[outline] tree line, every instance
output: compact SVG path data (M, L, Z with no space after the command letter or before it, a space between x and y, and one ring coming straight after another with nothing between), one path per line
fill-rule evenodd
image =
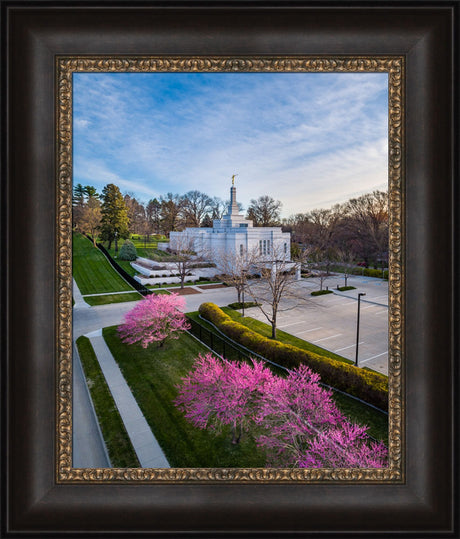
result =
M267 195L251 200L246 212L246 218L252 220L255 226L281 226L285 232L291 232L293 252L308 249L310 258L327 267L334 262L340 261L346 265L358 260L363 261L366 266L373 264L384 265L388 263L388 192L376 190L326 209L322 208L296 214L284 219L280 218L282 203ZM73 226L80 231L109 242L109 248L121 238L128 238L130 233L146 236L153 234L167 235L172 231L180 231L188 227L212 227L213 219L221 219L226 212L229 202L196 190L189 191L183 195L170 193L150 200L145 204L130 193L123 194L115 184L107 184L100 195L93 186L77 184L73 192Z
M309 258L327 268L335 262L340 262L346 266L351 264L355 261L362 261L365 266L373 265L387 266L388 262L389 224L388 199L388 192L376 190L358 197L350 199L342 204L337 204L328 209L315 209L309 212L296 214L282 221L284 231L291 232L291 240L296 244L309 250Z
M188 227L212 227L214 219L221 219L226 212L229 202L217 197L211 197L199 190L192 190L182 195L170 193L150 200L146 203L141 202L131 193L122 194L117 185L109 184L104 187L100 195L93 186L78 184L73 189L73 227L94 237L97 232L102 240L112 242L119 238L128 237L129 233L142 235L159 234L167 235L172 231L180 231ZM257 199L252 199L247 211L247 218L253 220L255 226L275 226L280 224L280 213L281 203L267 196L262 196ZM239 204L240 212L244 208Z

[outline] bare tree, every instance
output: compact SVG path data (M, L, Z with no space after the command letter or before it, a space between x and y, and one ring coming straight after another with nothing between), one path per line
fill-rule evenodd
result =
M277 201L265 194L257 199L251 199L246 218L252 220L255 226L267 227L274 226L278 226L280 222L280 212L282 205L281 201Z
M257 266L259 258L258 249L256 248L240 253L236 251L220 251L215 254L216 265L222 273L221 277L223 282L236 288L238 303L241 303L242 294L247 285L248 279Z
M355 199L350 199L345 207L346 213L346 217L344 223L344 241L350 244L357 255L363 257L367 266L372 258L375 261L379 260L383 262L387 261L388 251L389 232L388 211L388 192L375 191L374 192L363 195Z
M210 215L211 219L222 219L223 216L227 209L228 205L228 203L226 203L221 199L218 197L214 197L211 199L210 208Z
M202 221L207 213L207 212L211 211L212 201L208 195L197 190L191 190L181 197L182 203L182 211L185 223L185 226L196 227L200 227Z
M146 217L145 209L144 205L135 198L133 193L126 193L124 196L125 206L128 214L129 222L129 228L131 233L142 234L145 229Z
M173 254L172 256L168 258L168 262L174 263L178 274L179 273L181 288L184 288L185 278L190 272L191 268L198 260L194 251L194 243L192 239L184 235L174 238L173 246L171 250Z
M337 251L337 258L343 267L344 279L345 283L344 286L347 287L348 276L350 275L350 271L353 266L354 261L354 257L353 253L349 250L345 248L339 248Z
M256 263L256 269L261 279L252 280L248 281L246 288L253 301L258 304L260 309L272 327L272 338L276 340L277 319L279 312L295 308L302 302L307 301L301 292L297 278L297 272L302 262L300 259L294 262L285 259L284 250L281 245L274 244L272 251L272 259L267 261L267 257L259 258Z

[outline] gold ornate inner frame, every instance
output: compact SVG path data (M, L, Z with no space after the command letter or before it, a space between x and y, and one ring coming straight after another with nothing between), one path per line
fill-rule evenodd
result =
M335 482L342 483L404 483L404 397L403 374L404 326L403 301L404 281L403 252L404 204L403 195L404 171L404 58L400 56L342 56L338 57L306 56L209 57L103 56L57 56L56 64L57 256L57 285L56 310L57 336L56 465L56 479L58 483L156 482L161 483L203 483L216 482L249 483L253 482L274 483L296 482L301 483ZM351 72L388 73L388 126L389 250L389 452L388 467L380 469L303 469L179 468L161 469L139 468L72 468L72 185L72 75L77 72L84 73L118 72L122 73L177 72L323 72Z

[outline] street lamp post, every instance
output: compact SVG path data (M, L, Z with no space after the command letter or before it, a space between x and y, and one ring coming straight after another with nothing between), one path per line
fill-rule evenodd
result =
M358 300L357 321L357 332L356 345L355 366L359 367L358 366L358 356L359 336L360 314L360 306L361 296L365 296L367 294L363 293L358 293Z
M245 302L244 291L244 287L242 290L242 317L246 316L245 315L244 308L245 310Z

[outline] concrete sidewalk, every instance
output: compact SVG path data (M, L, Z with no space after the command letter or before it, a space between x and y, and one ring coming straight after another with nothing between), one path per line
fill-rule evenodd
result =
M101 328L86 335L90 340L125 427L141 466L145 468L169 468L170 466L162 450L154 436L134 397L104 339Z
M75 302L74 309L85 308L90 308L90 305L85 302L76 282L74 278L73 279L73 298Z

